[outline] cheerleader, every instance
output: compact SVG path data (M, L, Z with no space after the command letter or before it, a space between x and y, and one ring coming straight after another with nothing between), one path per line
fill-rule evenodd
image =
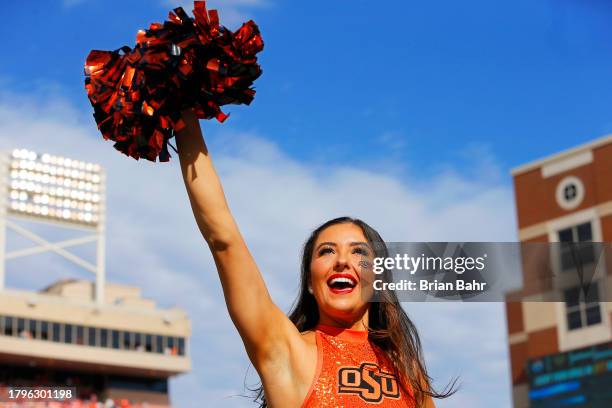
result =
M313 231L305 243L301 265L301 284L297 300L288 317L275 305L258 268L229 209L222 187L200 129L197 117L191 111L185 111L182 118L186 127L175 136L183 178L196 222L212 253L217 268L229 314L240 335L249 358L259 375L262 383L257 400L264 407L435 407L432 398L445 398L454 392L438 393L433 390L426 369L417 330L402 308L393 292L385 292L377 302L371 302L373 276L371 265L372 258L387 256L381 235L363 221L346 217L330 220Z

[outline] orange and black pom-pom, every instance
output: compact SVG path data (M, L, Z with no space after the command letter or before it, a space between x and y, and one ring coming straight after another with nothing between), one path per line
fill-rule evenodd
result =
M219 107L229 104L250 104L255 94L252 83L262 74L255 55L263 49L263 42L258 27L252 20L243 24L235 33L221 25L216 10L207 10L204 1L194 1L193 19L180 7L169 13L169 19L163 23L153 23L148 30L138 32L134 49L126 46L114 51L90 51L85 64L85 86L90 101L94 109L94 117L104 138L112 140L116 149L136 159L143 158L152 161L169 161L168 142L184 125L181 120L181 111L191 108L200 119L215 118L222 123L228 116Z

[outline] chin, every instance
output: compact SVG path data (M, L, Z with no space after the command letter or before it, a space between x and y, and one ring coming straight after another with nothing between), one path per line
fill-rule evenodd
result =
M336 318L353 320L356 318L360 318L367 308L368 305L354 299L334 299L336 300L329 301L324 307L325 312L328 316Z

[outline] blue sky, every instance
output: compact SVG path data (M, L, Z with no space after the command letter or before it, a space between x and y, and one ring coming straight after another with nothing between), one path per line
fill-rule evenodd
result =
M257 82L258 96L250 109L231 107L233 126L263 132L292 156L309 161L343 160L352 161L361 156L367 161L390 155L400 146L402 163L411 168L429 171L436 162L462 160L458 153L470 144L485 145L507 168L606 134L612 127L607 108L612 105L612 82L607 80L612 71L611 6L603 0L561 0L500 2L476 1L293 2L278 0L230 0L232 21L236 12L255 19L260 24L266 45L260 60L265 73ZM132 45L136 29L164 19L172 1L123 2L84 0L10 2L4 5L6 20L0 30L9 50L3 58L0 73L10 89L31 91L41 86L59 86L66 97L75 101L84 112L88 109L83 90L82 64L90 48L113 49L125 44ZM209 126L211 132L219 128L216 124ZM221 17L223 22L224 10L220 0Z
M277 302L286 310L296 293L299 247L310 230L328 218L345 214L358 215L379 229L387 241L515 240L516 236L510 168L596 138L612 131L612 26L612 6L604 0L480 1L337 1L228 0L211 3L232 26L251 17L259 24L266 44L260 58L264 73L256 82L257 94L251 107L226 107L232 115L226 123L202 123L234 213ZM178 407L197 407L204 398L214 406L250 406L246 400L227 396L243 393L243 378L248 364L238 337L222 306L222 297L210 256L195 226L180 177L176 157L167 166L136 162L120 155L97 133L83 86L83 63L90 49L111 49L133 44L136 31L162 19L179 1L161 0L120 2L92 0L30 1L5 2L0 37L5 42L0 60L0 148L23 147L101 163L108 170L108 280L141 286L145 295L165 306L178 304L191 314L194 330L192 341L193 372L172 381L173 398ZM420 328L432 373L442 386L452 375L461 375L464 385L457 397L439 404L439 408L508 406L510 397L503 307L499 304L464 305L410 304L405 306ZM72 272L69 265L42 255L28 264L8 264L8 285L37 289ZM48 270L44 280L33 271L44 262Z

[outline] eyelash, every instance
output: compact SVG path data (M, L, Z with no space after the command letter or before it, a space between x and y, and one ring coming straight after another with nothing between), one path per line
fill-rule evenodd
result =
M364 248L356 248L354 252L365 256L369 255L369 252Z
M369 255L369 252L364 248L363 248L358 247L353 250L353 253L357 253L361 255L365 256ZM325 247L327 248L322 248L319 252L319 256L325 255L325 254L334 252L333 248L329 247Z
M319 256L325 255L325 254L333 252L333 249L329 247L325 247L325 248L320 249L318 255L319 253Z

